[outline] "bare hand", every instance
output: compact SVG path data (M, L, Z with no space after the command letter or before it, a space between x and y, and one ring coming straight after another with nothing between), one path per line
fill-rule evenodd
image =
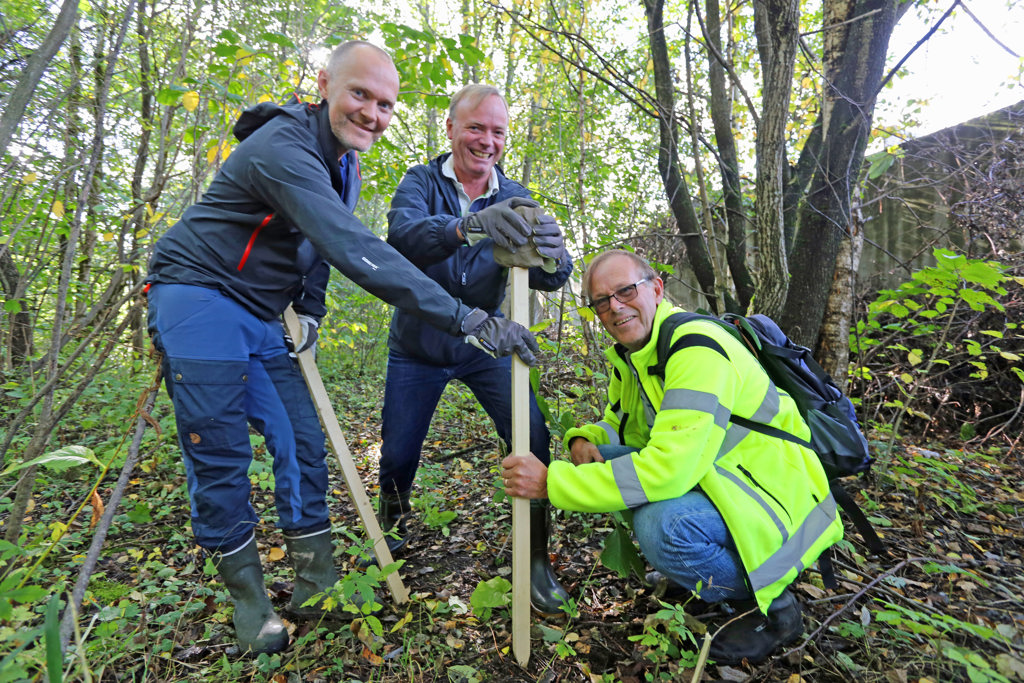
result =
M577 437L572 442L570 449L570 455L572 461L576 466L593 462L601 463L605 460L600 453L596 445L581 437Z
M534 499L542 499L547 498L546 480L547 476L547 467L532 454L524 456L510 455L505 458L502 463L503 469L502 476L504 481L506 493L511 496Z

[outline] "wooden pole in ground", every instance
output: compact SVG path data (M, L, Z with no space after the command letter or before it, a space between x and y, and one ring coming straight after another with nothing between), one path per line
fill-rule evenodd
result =
M529 555L530 523L530 502L527 498L512 497L512 606L512 642L514 655L520 666L526 667L530 656L530 578ZM511 451L513 455L527 455L530 449L529 368L516 354L512 357L512 440ZM511 284L511 319L529 328L529 291L528 268L514 267L509 269Z
M298 355L298 362L319 415L330 449L337 457L348 492L364 527L373 543L373 548L380 566L384 567L392 563L393 559L366 491L352 458L314 359L311 348ZM408 600L408 592L398 572L392 572L385 579L395 602L400 605ZM291 306L284 313L284 320L287 333L295 340L301 339L301 326Z

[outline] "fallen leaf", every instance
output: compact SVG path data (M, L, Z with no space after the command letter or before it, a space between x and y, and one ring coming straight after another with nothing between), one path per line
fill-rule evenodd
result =
M283 549L275 546L270 549L267 555L267 560L270 562L274 562L279 561L285 557L285 553Z
M93 491L91 501L93 509L92 515L89 527L94 528L101 518L105 510L104 503L96 491Z

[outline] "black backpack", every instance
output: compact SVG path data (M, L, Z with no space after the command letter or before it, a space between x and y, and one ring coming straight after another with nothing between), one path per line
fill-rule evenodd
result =
M868 471L873 461L869 454L868 445L860 429L852 402L842 393L828 374L813 358L809 349L793 343L770 317L758 314L747 317L726 313L722 318L697 313L681 312L670 315L661 325L657 345L656 364L648 368L648 374L659 377L664 381L666 363L672 354L687 343L684 337L671 346L673 333L679 325L695 320L708 320L726 329L746 347L760 364L774 384L793 398L811 431L810 442L777 428L734 415L730 416L730 422L763 434L800 444L813 450L818 456L828 479L833 496L857 528L870 551L877 554L885 554L885 547L864 514L838 480L843 477L855 475ZM822 573L827 585L836 585L828 557L823 556Z

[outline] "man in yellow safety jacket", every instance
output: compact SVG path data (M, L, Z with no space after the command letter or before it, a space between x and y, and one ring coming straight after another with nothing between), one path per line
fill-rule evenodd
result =
M606 353L613 368L603 420L569 430L564 438L573 462L553 461L547 468L532 456L510 456L503 462L506 491L515 497L544 498L561 509L596 512L632 509L634 533L649 563L673 582L698 593L707 602L729 601L736 606L760 608L723 629L712 642L711 655L719 663L758 662L803 633L800 604L786 587L827 548L842 538L842 526L817 454L797 444L749 430L728 420L734 414L808 439L809 430L791 397L775 387L754 357L731 334L713 322L696 320L682 324L673 332L672 347L679 349L667 359L664 382L647 371L656 363L658 329L668 316L680 310L663 300L664 283L640 256L614 249L595 256L583 277L583 295L617 344Z

